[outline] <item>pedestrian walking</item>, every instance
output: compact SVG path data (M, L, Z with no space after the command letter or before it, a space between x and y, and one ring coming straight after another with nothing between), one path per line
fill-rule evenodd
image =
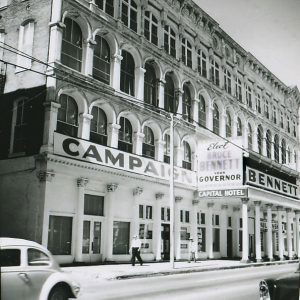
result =
M138 235L134 235L131 242L131 256L132 254L131 261L133 267L135 264L135 258L137 258L141 266L143 265L143 262L140 256L141 242L139 238L138 239Z
M189 263L192 259L192 261L196 262L196 256L197 246L196 242L192 239L188 240L190 241L189 246Z

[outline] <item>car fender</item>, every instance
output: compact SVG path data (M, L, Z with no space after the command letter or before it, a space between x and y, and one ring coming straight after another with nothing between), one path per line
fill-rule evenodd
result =
M48 277L48 278L44 284L40 294L39 300L47 300L48 298L48 296L51 290L57 283L61 283L61 282L65 283L70 286L71 291L74 282L71 277L66 274L67 273L60 272L56 272L52 274Z

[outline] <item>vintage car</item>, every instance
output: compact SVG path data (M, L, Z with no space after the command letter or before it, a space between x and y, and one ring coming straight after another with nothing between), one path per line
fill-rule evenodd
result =
M291 274L281 276L277 278L273 278L262 280L259 284L260 300L300 300L299 292L300 288L300 263L298 269L298 270Z
M0 254L1 276L1 300L13 300L17 299L28 300L65 300L71 298L76 298L80 290L79 285L73 281L67 273L62 272L50 252L44 247L35 242L21 239L9 238L0 238Z

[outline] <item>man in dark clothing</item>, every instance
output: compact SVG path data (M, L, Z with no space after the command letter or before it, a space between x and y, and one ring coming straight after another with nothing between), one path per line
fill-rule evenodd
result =
M140 256L141 242L137 235L134 235L132 240L131 243L131 251L132 259L131 257L132 266L136 265L135 264L135 258L137 258L140 263L141 267L143 263L143 262Z

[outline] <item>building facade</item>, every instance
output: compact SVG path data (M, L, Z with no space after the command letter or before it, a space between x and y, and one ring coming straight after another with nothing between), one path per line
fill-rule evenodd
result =
M205 259L222 258L240 258L244 261L268 259L290 259L300 255L299 221L300 207L298 186L299 156L299 111L300 97L298 87L288 87L260 62L223 31L217 23L192 1L176 0L161 1L155 0L79 0L27 1L8 0L0 2L0 58L2 90L0 105L0 220L1 235L31 239L43 244L62 262L129 261L130 238L137 232L142 240L142 255L145 260L168 260L170 255L170 202L169 198L170 148L174 146L174 210L175 260L188 259L190 237L198 242L197 258ZM174 145L170 144L170 114L175 114Z

